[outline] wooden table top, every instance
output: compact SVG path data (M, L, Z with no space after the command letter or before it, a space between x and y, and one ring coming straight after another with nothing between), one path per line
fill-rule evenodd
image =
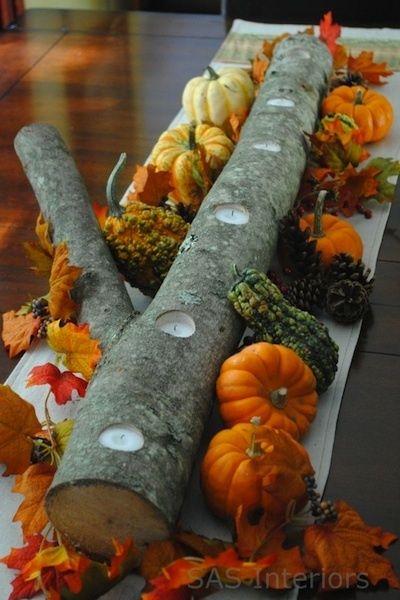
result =
M57 127L70 148L93 200L104 200L106 179L121 151L128 152L128 166L121 180L122 191L128 186L136 163L143 163L159 135L169 124L180 106L182 90L188 79L202 72L219 47L226 33L223 18L218 15L199 15L164 13L73 11L34 9L26 11L17 31L0 33L0 148L0 312L16 309L25 301L46 291L46 283L33 274L21 243L35 239L34 224L38 209L32 191L13 148L13 140L21 127L34 121L45 121ZM365 319L344 395L337 431L331 471L325 497L345 500L359 511L367 523L400 533L399 416L400 345L399 326L400 239L399 235L400 209L398 205L392 208L379 256L371 314ZM16 359L10 360L0 344L0 381L4 381L17 363ZM380 586L374 594L374 600L395 600L400 592ZM400 574L400 543L385 553ZM358 590L336 594L334 598L367 598L367 592ZM301 593L301 598L313 598L314 593Z

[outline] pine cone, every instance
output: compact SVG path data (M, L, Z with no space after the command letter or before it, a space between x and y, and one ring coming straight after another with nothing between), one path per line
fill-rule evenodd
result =
M353 323L360 319L367 311L369 307L368 293L365 288L360 282L346 279L336 282L329 286L326 296L326 303L325 307L328 314L332 316L337 322L345 324Z
M284 262L288 263L289 270L294 271L298 276L317 277L322 273L322 265L320 255L316 250L316 240L310 240L309 232L301 230L299 226L299 216L295 210L291 210L279 223L279 237L278 242L280 249L280 254L284 256Z
M305 277L295 280L289 287L285 295L288 301L296 307L311 313L314 307L323 307L324 305L326 292L326 286L323 278L320 274L315 277Z
M352 256L346 253L341 253L334 256L334 258L331 264L327 270L326 275L328 285L339 281L348 280L360 283L365 289L368 295L372 292L374 281L373 277L369 279L370 273L370 269L366 269L361 259L354 261Z

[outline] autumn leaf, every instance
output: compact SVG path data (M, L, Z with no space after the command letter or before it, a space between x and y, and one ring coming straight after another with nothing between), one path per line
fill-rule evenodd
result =
M359 205L364 200L376 196L378 188L378 182L375 176L379 173L378 169L371 166L358 171L351 165L348 165L337 177L338 187L338 210L346 216L349 217L353 215Z
M38 463L30 466L21 474L17 475L15 484L12 491L25 495L25 497L14 516L13 521L20 521L22 524L22 529L25 540L33 535L42 531L48 522L48 517L44 507L44 499L48 489L53 479L56 470L55 466L44 463Z
M36 416L35 410L33 406L18 395L8 385L0 385L0 464L3 463L7 466L4 475L23 473L28 468L31 463L31 453L33 444L32 437L42 426Z
M319 24L320 28L320 34L319 39L326 44L332 54L334 54L337 46L336 40L340 37L341 33L341 28L338 24L333 22L332 12L330 11L325 13Z
M137 165L133 179L134 185L134 191L128 194L128 201L139 201L152 206L159 206L163 198L167 196L171 192L173 188L170 182L171 176L168 171L157 171L155 166L151 164L146 165Z
M336 44L336 46L333 52L333 62L334 70L339 70L347 67L348 57L348 50L344 45L340 44Z
M0 559L0 563L5 564L8 568L20 571L28 561L32 559L40 550L44 546L49 544L41 534L36 534L26 539L26 545L21 548L12 548L10 554ZM8 600L21 600L35 596L40 589L39 581L26 581L22 574L18 574L11 583L13 590Z
M257 55L255 59L252 60L251 65L251 72L250 74L252 79L256 84L260 84L264 82L266 73L268 69L270 63L270 59L264 56Z
M366 168L378 169L380 171L375 176L378 183L378 186L376 198L379 203L386 201L390 202L393 201L395 192L396 184L392 183L387 179L390 177L400 177L400 161L395 159L378 157L371 160L367 163Z
M136 547L132 538L128 538L123 544L114 539L112 541L115 551L111 559L110 565L108 569L108 576L110 580L115 580L132 571L135 567L139 565L141 557L141 551Z
M340 501L336 506L338 517L336 521L318 525L311 525L306 528L304 534L304 558L306 565L311 572L317 572L323 575L322 591L354 586L357 582L357 577L363 573L374 586L382 580L386 580L391 587L400 589L400 582L388 560L376 552L376 548L386 548L397 538L392 534L383 532L380 528L369 527L361 518L347 503Z
M36 385L50 385L51 391L54 395L56 403L60 405L65 404L72 399L72 393L75 391L79 397L83 398L86 392L87 382L70 371L61 372L58 367L50 363L34 367L30 372L27 380L26 387L30 387Z
M52 242L52 238L50 232L50 228L49 224L45 219L42 213L39 213L36 221L35 228L35 232L40 244L43 249L49 256L53 256L54 252L54 246Z
M66 368L73 372L81 373L86 380L90 379L97 364L101 356L99 341L90 337L88 324L77 325L71 322L64 324L64 326L60 320L50 323L47 329L47 340L50 347L57 353L61 355L61 359Z
M244 112L240 113L232 113L229 118L228 126L230 139L236 144L239 140L242 127L248 116L248 112Z
M31 343L33 337L37 334L40 324L40 317L35 317L31 312L26 314L18 314L14 311L10 311L3 313L2 318L3 322L2 339L10 357L11 358L28 349Z
M250 560L258 557L275 555L275 560L271 567L265 567L263 574L263 581L257 581L263 583L270 589L287 589L293 586L294 577L304 575L306 571L299 546L293 546L289 548L283 548L286 541L286 535L282 527L284 523L271 520L270 515L261 509L251 509L240 506L237 512L235 520L236 538L236 547L241 557Z
M275 50L275 49L279 43L288 37L290 35L288 33L284 33L280 35L275 37L271 40L266 40L268 39L263 40L261 51L267 58L271 59Z
M182 549L174 540L168 539L154 542L149 544L144 551L140 567L140 574L147 580L155 579L162 571L162 569L175 560L184 556Z
M24 242L23 247L28 258L34 264L31 268L35 273L42 276L49 277L50 275L52 263L52 257L46 253L43 249L41 245L35 242Z
M386 63L373 63L373 51L363 51L356 57L352 57L351 54L348 58L348 69L352 72L360 73L364 79L370 83L377 85L382 85L387 82L381 80L381 77L387 77L393 74L393 72Z
M49 312L53 319L68 319L72 317L77 309L77 305L71 298L70 293L76 281L81 274L82 268L69 265L68 254L68 247L65 241L56 246L49 282L48 304Z
M101 230L105 229L104 228L105 223L108 216L108 207L97 202L93 202L92 204L92 208L94 213L96 217Z
M178 531L173 538L185 546L186 550L189 550L190 556L194 553L203 556L207 556L216 557L230 545L228 543L218 539L205 537L195 533L194 532Z

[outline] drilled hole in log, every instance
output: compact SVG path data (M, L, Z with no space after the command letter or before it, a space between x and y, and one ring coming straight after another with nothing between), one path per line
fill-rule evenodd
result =
M196 328L195 323L192 317L182 311L172 310L159 315L156 320L156 327L165 333L176 337L180 337L184 338L192 336L194 333Z
M280 152L281 150L281 146L279 143L272 140L268 140L267 142L263 143L257 143L253 145L253 148L273 152Z
M100 434L98 439L100 444L110 449L128 452L134 452L140 450L144 444L144 438L140 430L133 425L124 423L116 423L103 430Z
M225 203L219 205L214 208L214 214L217 219L218 220L225 223L237 225L247 224L249 220L249 214L246 208L239 204L233 203Z
M63 534L67 533L69 541L86 553L95 558L110 558L115 552L112 542L113 538L123 543L129 536L134 539L136 545L141 546L145 542L168 538L170 532L164 517L156 507L137 493L116 485L112 482L96 480L87 480L78 486L72 485L60 486L48 494L46 507L53 523L57 530Z
M267 101L267 105L279 107L291 108L295 106L295 104L292 100L285 98L271 98L271 99Z

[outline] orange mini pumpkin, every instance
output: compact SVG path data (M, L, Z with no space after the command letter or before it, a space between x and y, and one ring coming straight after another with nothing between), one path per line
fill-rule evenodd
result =
M334 113L345 113L353 118L363 133L365 142L374 142L383 139L388 133L392 125L394 118L393 108L389 100L383 95L379 93L361 86L349 86L343 85L336 88L323 100L321 108L323 115Z
M310 236L311 240L316 240L316 250L320 252L322 261L325 266L329 266L336 254L343 253L351 255L354 261L361 259L363 254L363 243L359 234L353 225L347 219L343 219L327 213L322 214L323 209L324 199L326 192L321 191L317 200L314 213L310 213L303 216L299 221L299 226L303 231L310 228Z
M293 350L282 345L265 342L259 342L246 347L238 353L230 357L223 363L216 384L217 397L220 403L220 411L223 421L230 426L242 422L249 422L251 417L259 416L262 423L278 429L283 429L297 439L307 431L316 414L318 399L315 376L308 366Z
M313 475L314 472L306 450L288 432L261 425L246 423L239 423L231 428L218 432L211 441L201 466L201 476L202 486L208 503L212 511L221 518L234 518L240 505L246 508L262 507L273 519L283 518L290 502L295 501L297 509L303 507L307 501L304 477Z

